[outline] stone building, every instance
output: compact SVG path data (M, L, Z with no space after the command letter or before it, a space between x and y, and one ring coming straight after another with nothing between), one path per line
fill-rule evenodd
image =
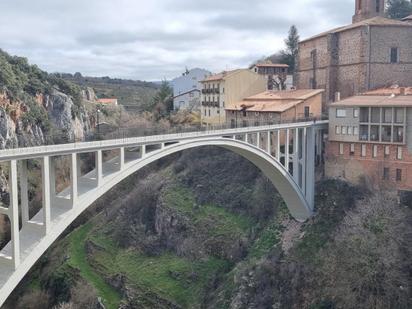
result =
M226 107L226 123L232 127L245 126L257 126L267 124L275 124L279 123L318 119L321 117L322 109L322 96L323 90L315 90L311 89L303 90L279 91L268 91L246 98L241 101Z
M315 88L325 89L324 101L328 103L335 100L335 93L340 92L342 99L373 89L388 86L396 83L402 86L408 86L412 78L412 23L407 20L401 21L384 18L384 0L357 0L352 24L325 32L300 42L297 62L296 85L298 89Z
M412 88L392 87L373 90L361 95L351 97L338 102L331 103L329 111L329 141L326 148L326 159L325 169L327 177L341 177L354 183L358 183L365 180L374 185L382 185L404 190L412 190Z
M225 107L233 104L241 100L246 97L260 93L266 90L267 81L265 77L256 73L255 73L248 69L237 69L239 70L225 71L221 73L210 76L200 82L203 84L202 95L201 121L203 125L222 125L226 123L225 111Z

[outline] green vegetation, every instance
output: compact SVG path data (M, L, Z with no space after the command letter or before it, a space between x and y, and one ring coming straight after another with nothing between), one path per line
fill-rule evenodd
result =
M213 205L198 205L192 192L188 189L181 186L176 185L169 188L164 194L165 204L169 207L173 208L183 215L189 218L194 225L198 227L206 227L209 236L217 236L224 235L228 237L236 237L246 233L252 226L252 221L245 216L232 213L224 208Z
M409 0L389 0L387 4L387 13L388 17L395 19L401 19L412 14L412 2Z
M79 270L82 277L93 285L98 292L98 294L103 300L105 304L109 308L117 308L120 301L120 297L117 291L108 285L100 275L93 268L88 262L85 244L93 227L92 222L89 222L71 233L68 238L69 245L68 254L70 257L68 261L69 265Z

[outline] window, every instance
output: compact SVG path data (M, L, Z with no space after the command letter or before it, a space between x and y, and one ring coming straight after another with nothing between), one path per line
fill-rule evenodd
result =
M380 0L376 0L376 12L379 13L381 9L380 6Z
M371 110L371 122L374 123L380 123L380 108L372 107Z
M217 109L217 114L220 114L220 109Z
M310 112L310 107L309 106L305 106L304 109L304 116L305 118L309 118Z
M370 140L373 141L379 141L379 126L377 125L372 125L370 129Z
M402 169L397 169L396 172L396 181L400 182L401 180L402 182Z
M390 51L390 62L393 63L397 63L399 62L398 55L398 51L399 51L397 47L392 47Z
M359 109L355 108L353 110L353 116L354 118L358 118L359 116Z
M340 108L336 109L336 117L339 118L345 118L346 116L346 109L338 109Z
M366 146L367 145L363 144L361 146L361 155L362 157L366 157Z
M394 142L401 143L403 143L404 139L404 128L402 127L396 127L395 125L394 129L394 133L393 138L394 138Z
M243 120L242 125L243 127L247 127L248 125L247 121L245 120Z
M352 135L353 133L353 129L350 125L347 129L347 133L348 135Z
M383 122L386 123L392 123L392 108L384 108L383 111Z
M373 158L377 158L378 152L378 146L377 145L373 145L373 151L372 156Z
M384 142L391 142L392 132L392 127L390 126L382 126L381 136L381 140Z
M359 128L357 127L353 127L354 136L355 135L359 135Z
M243 109L242 111L243 117L246 117L247 115L246 109Z
M208 112L209 118L211 116L211 112L209 108Z
M384 157L387 158L390 156L390 146L385 146L384 153Z
M369 108L367 107L364 107L360 108L360 122L369 122Z
M402 160L402 147L397 147L397 158L398 160Z
M383 173L383 180L389 180L389 168L385 167Z
M350 144L350 154L352 157L355 153L355 144L351 143L353 144Z
M235 120L233 119L231 119L231 128L235 128Z
M340 126L336 126L335 129L335 133L338 135L342 134L341 133L341 127Z
M206 116L206 112L207 113L205 108L204 111L204 116Z
M344 145L345 144L341 143L339 145L339 154L342 155L344 154Z
M395 122L398 123L403 123L404 121L404 109L402 108L396 108L395 111Z

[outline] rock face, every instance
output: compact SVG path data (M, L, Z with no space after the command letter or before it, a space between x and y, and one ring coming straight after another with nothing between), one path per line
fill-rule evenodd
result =
M0 106L0 149L41 145L47 142L53 141L57 142L61 139L72 141L73 140L84 140L90 130L91 126L87 111L80 107L77 107L78 113L73 112L76 107L71 98L64 93L54 90L52 94L39 97L36 98L37 103L46 109L50 123L54 127L56 131L52 137L46 136L44 131L38 124L34 123L24 124L21 117L12 117L12 113L9 113L6 106ZM27 108L24 103L15 103Z
M77 116L74 115L74 104L71 98L65 94L55 90L50 96L46 96L44 100L44 105L47 109L48 115L54 126L63 132L69 140L84 140L86 133L90 131L90 122L87 113L84 111L80 111L80 114Z

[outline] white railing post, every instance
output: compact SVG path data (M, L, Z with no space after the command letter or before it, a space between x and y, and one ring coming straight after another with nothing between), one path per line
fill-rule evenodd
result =
M76 204L78 196L78 162L78 157L77 153L72 153L71 156L71 202L71 206L74 208Z
M49 156L45 156L43 157L42 172L42 179L43 189L42 193L43 197L43 216L44 232L46 236L49 232L51 219L50 208L50 177L49 179L50 173L50 160Z
M142 145L141 148L141 157L143 158L146 154L146 145Z
M271 148L270 150L271 144L271 134L269 130L267 133L267 151L270 156L271 154Z
M307 137L307 145L306 168L307 172L306 177L306 199L309 205L313 208L314 204L314 198L315 166L315 127L310 127L312 128L308 128Z
M28 183L27 164L27 160L21 160L20 163L20 178L19 176L21 195L20 193L21 201L22 223L23 226L26 226L29 220L29 210L28 189Z
M10 207L9 216L11 227L12 252L13 261L13 265L15 269L19 266L20 262L20 254L19 221L18 198L17 171L17 160L10 160L10 173L9 177L10 187Z
M257 140L257 144L256 142L257 148L260 148L260 143L261 145L260 140L260 136L261 138L260 133L261 132L257 132L257 136L256 134Z

